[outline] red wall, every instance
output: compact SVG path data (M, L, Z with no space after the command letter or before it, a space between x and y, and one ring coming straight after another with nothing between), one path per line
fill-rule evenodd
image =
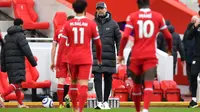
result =
M173 25L175 26L176 30L176 32L183 34L185 30L188 23L189 23L192 16L193 15L197 14L197 13L188 8L184 5L174 0L151 0L151 6L152 10L162 13L165 18L165 19L170 20ZM121 21L125 21L127 16L132 12L136 11L138 10L136 2L136 0L86 0L88 1L88 5L87 12L93 15L95 14L95 6L97 2L102 1L106 3L108 8L108 9L112 14L113 19L119 22ZM72 3L75 0L67 0L67 1Z

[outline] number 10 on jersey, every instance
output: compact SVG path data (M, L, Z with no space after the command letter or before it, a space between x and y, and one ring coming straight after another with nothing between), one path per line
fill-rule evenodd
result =
M154 32L154 22L153 24L152 20L138 20L137 23L139 26L138 25L139 33L139 38L151 38ZM148 25L149 27L149 32L148 29Z

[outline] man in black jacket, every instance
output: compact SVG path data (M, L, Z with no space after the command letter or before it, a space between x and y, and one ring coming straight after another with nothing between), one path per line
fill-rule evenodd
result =
M96 109L110 109L109 105L108 104L108 100L112 86L112 74L116 73L116 50L115 52L116 46L117 48L117 52L119 49L120 40L121 36L120 29L117 23L112 19L111 14L107 11L107 7L105 3L104 2L100 2L96 4L96 9L95 22L97 23L99 31L102 44L102 67L98 66L96 54L96 52L93 45L93 54L94 58L93 71L94 77L95 89L97 96L98 103ZM104 74L104 99L103 101L102 94L102 74Z
M18 103L19 103L18 107L21 108L29 108L23 104L21 98L21 93L20 89L21 87L21 83L25 81L26 80L25 61L25 56L34 68L37 64L35 60L25 36L22 28L23 22L22 20L17 18L17 19L14 20L14 26L11 26L7 31L8 34L5 37L5 42L2 49L1 58L1 67L3 72L7 72L10 85L9 86L5 92L0 94L0 104L3 108L4 106L4 98L8 95L14 91L15 91Z
M167 53L167 43L165 38L162 32L159 32L158 36L157 37L157 48L161 50L162 51ZM170 21L168 20L165 21L165 22L167 26L171 25Z
M187 39L191 39L195 38L195 40L194 51L192 64L191 71L190 83L192 88L192 99L188 107L191 108L199 107L198 106L196 97L197 87L197 78L200 71L200 22L198 18L193 25L192 23L192 26L188 33L187 38Z
M189 23L187 28L185 32L184 31L183 41L182 41L184 45L186 64L186 70L188 78L189 86L190 93L192 91L191 88L190 80L191 72L191 68L193 59L194 49L195 42L195 38L193 38L190 40L186 39L189 37L187 37L190 29L191 29L195 21L198 20L198 16L193 16L190 23Z
M180 53L182 64L184 64L185 58L185 54L184 47L179 34L176 33L175 30L174 26L170 25L168 25L168 29L170 32L172 36L173 41L172 45L172 49L173 63L174 61L173 66L173 74L175 74L176 67L177 57L177 51Z

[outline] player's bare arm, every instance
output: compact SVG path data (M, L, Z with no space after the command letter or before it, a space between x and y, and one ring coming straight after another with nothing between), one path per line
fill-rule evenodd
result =
M51 56L51 64L50 68L54 73L55 66L56 68L55 61L55 57L57 44L58 43L54 42L52 43Z

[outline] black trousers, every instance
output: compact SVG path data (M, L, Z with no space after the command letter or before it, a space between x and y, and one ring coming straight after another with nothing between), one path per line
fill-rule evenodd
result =
M191 70L191 74L190 81L192 93L192 97L196 97L197 87L197 78L200 71L200 61L193 61L192 63Z
M109 97L112 86L112 74L110 73L106 73L107 72L103 73L94 73L94 78L95 90L97 97L98 102L103 102L101 101L107 102ZM104 99L103 101L102 94L102 74L104 74Z
M192 87L190 82L191 76L191 72L192 64L190 63L186 63L186 70L189 84L189 88L190 92L192 91L191 87Z

